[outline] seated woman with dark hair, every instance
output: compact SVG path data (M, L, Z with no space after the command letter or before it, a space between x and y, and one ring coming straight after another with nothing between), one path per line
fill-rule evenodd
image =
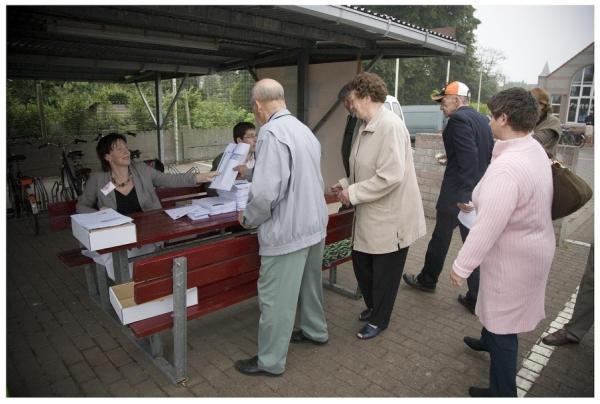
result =
M105 208L111 208L125 215L137 212L163 208L155 191L154 187L191 187L203 182L209 182L216 176L216 172L201 173L169 174L162 173L142 162L131 163L130 154L125 137L117 134L112 134L104 137L98 142L96 149L102 168L101 172L92 173L85 186L83 193L78 199L76 208L78 213L86 213Z
M101 172L92 173L84 188L83 194L79 196L76 207L77 213L88 213L107 208L111 208L124 215L162 208L160 201L155 191L155 187L192 187L199 183L211 181L218 173L214 172L203 173L165 174L156 170L143 162L131 163L130 154L125 137L118 134L113 134L103 137L98 143L96 149L102 168ZM108 276L114 280L114 273L111 254L99 254L95 252L85 251L84 255L91 257L99 264L105 266ZM135 248L128 251L128 256L132 257L152 252L156 249L155 244L150 244L139 249Z

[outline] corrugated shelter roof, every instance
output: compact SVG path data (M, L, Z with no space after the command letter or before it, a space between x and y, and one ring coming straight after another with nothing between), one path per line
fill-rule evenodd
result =
M311 64L374 58L380 54L383 58L464 55L466 48L453 38L386 15L353 6L294 6L290 5L216 6L172 6L168 5L124 6L7 6L7 77L52 80L127 82L153 80L156 72L160 72L163 79L187 75L201 75L236 69L296 65L299 52L307 53Z

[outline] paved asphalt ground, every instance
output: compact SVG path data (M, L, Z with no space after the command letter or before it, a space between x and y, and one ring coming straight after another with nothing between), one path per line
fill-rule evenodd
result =
M461 341L464 335L478 336L481 326L477 319L456 302L457 294L465 290L451 287L448 277L449 268L462 243L456 233L436 293L428 294L413 290L401 283L390 327L374 340L360 341L354 335L362 325L357 319L364 303L328 291L324 293L330 340L326 346L290 345L286 373L278 378L243 376L233 368L233 361L255 355L259 313L256 297L188 324L189 382L186 388L173 386L134 345L119 328L87 295L83 269L66 269L55 256L57 252L77 246L69 231L53 232L44 218L40 237L33 237L24 220L7 221L6 278L6 394L17 397L73 396L78 397L117 396L284 397L466 397L468 386L487 386L489 356L469 350ZM548 360L540 359L536 343L573 294L583 273L589 249L585 244L567 242L557 250L546 291L546 318L534 331L519 335L519 366L527 358L538 373L527 385L527 397L594 397L594 329L578 344L555 349ZM593 200L584 209L567 219L567 239L589 243L593 241ZM428 235L411 246L405 270L413 274L420 270L434 221L427 220ZM582 149L577 171L593 184L593 154L591 149ZM339 279L350 288L356 285L351 266L347 264L339 268Z

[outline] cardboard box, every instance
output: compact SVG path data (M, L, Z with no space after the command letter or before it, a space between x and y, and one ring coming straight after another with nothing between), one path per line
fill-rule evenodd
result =
M134 301L134 282L130 282L124 284L116 285L109 288L109 293L110 301L119 318L124 325L173 311L173 297L172 295L137 305ZM187 289L186 298L186 305L190 306L198 304L198 298L197 287Z
M90 250L93 251L137 242L136 227L134 223L128 223L116 226L107 227L98 229L89 230L78 224L75 220L71 220L72 234L84 245Z

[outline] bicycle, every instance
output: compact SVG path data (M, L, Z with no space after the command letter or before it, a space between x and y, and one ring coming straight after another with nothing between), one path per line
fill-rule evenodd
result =
M85 154L80 150L68 151L68 144L48 142L37 147L40 149L51 146L61 149L61 154L60 173L59 180L54 183L51 190L52 198L52 202L57 202L73 200L82 194L84 185L90 175L91 169L82 167L80 161ZM86 140L76 138L69 144L87 143Z
M561 124L561 134L559 140L559 144L574 146L581 148L585 145L586 141L585 128L582 132L578 127L569 127Z
M11 201L12 216L20 218L24 210L31 219L33 229L36 236L39 235L39 215L40 211L47 208L48 196L45 188L41 179L37 177L25 176L21 174L20 163L27 158L23 155L13 155L8 157L7 184L9 195L8 201Z

